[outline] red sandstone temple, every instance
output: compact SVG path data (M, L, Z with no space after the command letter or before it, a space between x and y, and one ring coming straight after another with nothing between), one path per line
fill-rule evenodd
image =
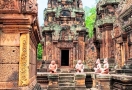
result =
M44 11L45 18L44 21L44 27L42 30L42 34L44 39L43 48L44 50L43 55L43 59L47 61L56 60L57 63L58 61L58 65L59 67L64 66L73 67L76 61L80 59L80 60L85 61L86 59L86 54L85 50L86 46L85 39L86 41L87 29L85 28L84 21L84 11L82 5L82 1L80 0L61 0L48 0L48 6Z

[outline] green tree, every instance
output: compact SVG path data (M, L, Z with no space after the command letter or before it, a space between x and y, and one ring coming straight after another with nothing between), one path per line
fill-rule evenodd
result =
M37 58L38 60L42 59L42 53L43 51L42 46L39 42L37 49Z
M87 29L88 27L89 37L92 38L93 34L93 30L96 17L96 8L94 7L90 8L88 9L90 10L84 9L85 11L85 23Z

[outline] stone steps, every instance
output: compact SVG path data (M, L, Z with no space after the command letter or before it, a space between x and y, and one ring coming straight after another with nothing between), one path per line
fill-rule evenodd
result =
M59 86L60 90L75 90L75 79L74 74L66 73L67 74L64 73L62 74L60 74L59 77Z

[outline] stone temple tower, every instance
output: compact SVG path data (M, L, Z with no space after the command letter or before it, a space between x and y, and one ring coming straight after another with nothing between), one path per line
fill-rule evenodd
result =
M84 11L82 5L82 1L80 0L48 0L48 6L44 11L44 26L42 30L43 39L44 41L43 46L44 50L43 55L43 59L48 61L55 60L58 64L59 68L60 67L66 66L71 68L75 66L76 61L80 59L80 60L85 61L85 40L87 32L87 31L84 25Z

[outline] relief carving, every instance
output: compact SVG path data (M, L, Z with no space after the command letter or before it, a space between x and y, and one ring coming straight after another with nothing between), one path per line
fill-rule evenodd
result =
M19 46L20 44L19 37L20 39L20 34L10 34L0 33L0 45L13 46Z
M120 44L117 44L116 46L115 57L116 63L120 68L122 63L121 58L121 48Z
M29 83L29 34L22 34L20 38L21 43L20 46L20 55L19 70L19 86L27 86Z
M27 0L26 5L26 12L35 13L37 14L38 9L37 5L37 1L35 0Z
M0 0L0 11L3 10L1 11L6 10L13 10L11 11L16 10L18 11L19 10L18 3L16 0Z
M57 44L57 47L62 48L72 48L73 47L73 43L63 42L61 42Z
M47 56L47 60L52 60L52 46L51 42L46 42L46 50Z

